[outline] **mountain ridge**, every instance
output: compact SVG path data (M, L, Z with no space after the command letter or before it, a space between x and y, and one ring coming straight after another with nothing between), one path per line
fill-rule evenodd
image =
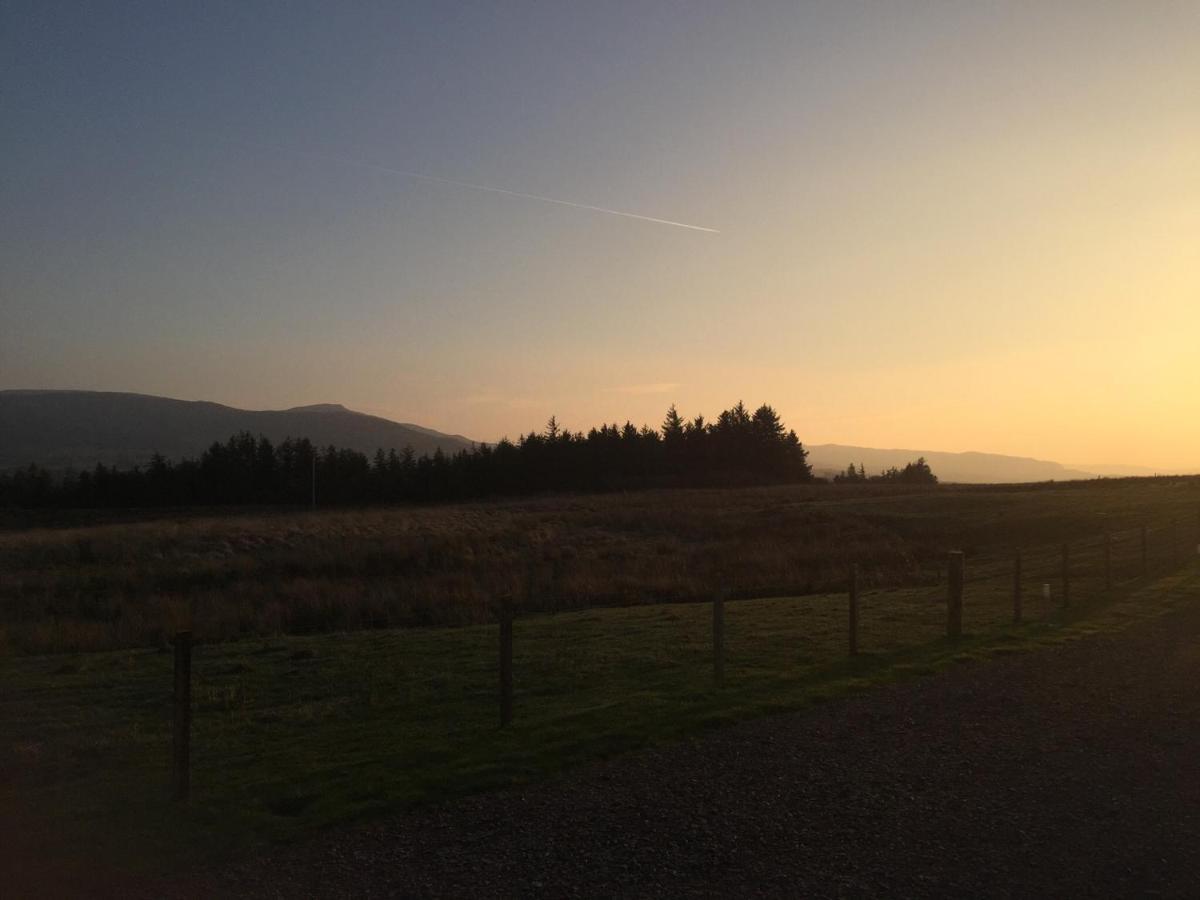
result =
M868 476L893 466L899 467L923 456L941 481L960 483L1017 483L1056 480L1079 480L1100 477L1095 473L1070 467L1051 461L977 451L956 452L897 448L873 448L836 444L808 445L810 463L816 474L829 476L844 471L849 464L866 465Z
M246 410L206 400L183 400L133 392L39 389L0 389L0 470L34 463L52 469L93 467L96 463L126 467L146 463L156 451L171 459L196 456L213 443L240 431L262 434L275 443L287 437L307 437L319 446L345 447L365 453L411 446L419 456L441 449L449 454L478 444L468 438L349 409L341 403L315 403L278 410ZM869 475L924 457L941 481L964 483L1012 483L1103 478L1138 467L1108 465L1091 467L1069 466L1046 460L975 451L954 452L898 448L873 448L832 443L806 446L815 475L830 477L852 464L866 466Z
M215 441L223 441L240 430L263 435L274 442L305 436L321 447L332 445L372 454L378 449L402 449L409 445L419 455L468 449L476 443L461 435L452 435L351 410L340 404L317 404L281 410L245 410L205 400L183 400L139 393L72 390L14 389L0 391L0 468L11 468L32 463L55 469L91 467L98 463L125 467L145 463L156 452L173 459L197 456Z

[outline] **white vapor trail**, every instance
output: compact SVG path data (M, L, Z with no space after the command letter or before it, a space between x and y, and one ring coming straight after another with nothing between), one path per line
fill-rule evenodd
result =
M579 209L712 234L721 234L717 229L624 211L535 194L483 185L373 164L349 158L308 151L290 151L314 158L371 171L457 187L560 205ZM277 152L289 152L248 141L237 141L259 149Z

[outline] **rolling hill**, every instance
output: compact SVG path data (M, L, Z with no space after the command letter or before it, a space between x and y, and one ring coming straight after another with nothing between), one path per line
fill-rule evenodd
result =
M924 457L940 481L959 483L1016 483L1089 479L1097 477L1097 473L1068 468L1056 462L979 452L961 452L955 453L925 450L881 449L831 444L808 446L810 464L817 475L829 476L845 470L851 463L865 465L869 476L893 466L900 467L920 457Z
M316 445L346 447L372 454L378 449L412 447L417 454L433 453L439 446L447 454L473 445L469 439L349 410L339 404L322 404L275 411L250 411L203 401L187 401L132 393L44 390L0 390L0 469L35 463L48 468L89 467L99 462L123 467L145 462L156 451L171 459L196 456L214 441L223 441L240 430L263 435L276 442L288 437L309 437Z
M125 467L146 462L156 450L171 459L196 456L214 441L223 441L240 430L264 435L276 443L287 437L307 437L319 446L348 447L370 455L379 449L412 447L417 454L431 454L439 447L448 454L474 445L470 439L350 410L339 404L318 404L282 410L254 411L203 401L187 401L142 394L67 390L0 390L0 470L35 463L50 469L93 467L97 462ZM1050 461L978 452L955 453L910 449L883 449L834 444L808 445L810 463L816 475L830 477L852 463L865 465L870 475L924 456L941 481L963 483L1011 483L1082 479L1133 473L1116 466L1074 468Z

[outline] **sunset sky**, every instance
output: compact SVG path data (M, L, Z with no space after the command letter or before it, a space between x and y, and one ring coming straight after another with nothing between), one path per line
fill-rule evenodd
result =
M132 391L269 409L327 401L487 441L537 428L553 413L572 430L611 420L658 423L668 405L709 416L739 400L773 403L805 442L1011 453L1077 464L1120 463L1200 471L1200 2L640 3L225 4L3 3L0 25L0 388L73 388Z

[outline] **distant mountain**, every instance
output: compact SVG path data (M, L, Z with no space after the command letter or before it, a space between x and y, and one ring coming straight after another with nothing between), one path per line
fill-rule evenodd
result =
M320 447L332 445L372 454L379 449L412 447L417 454L431 454L439 447L448 454L473 445L469 439L349 410L338 404L321 404L278 411L249 411L203 401L186 401L139 394L81 391L33 390L0 390L0 469L36 463L47 468L90 467L98 462L125 467L145 462L156 451L171 459L197 456L214 441L223 441L240 430L263 435L275 443L289 437L307 437Z
M953 453L927 450L880 449L827 444L807 447L814 474L829 476L845 470L851 463L865 465L869 476L893 466L899 467L923 455L939 481L957 483L1015 483L1088 479L1096 478L1098 473L1064 467L1059 463L1028 458L976 452Z
M1107 477L1146 477L1167 474L1181 474L1170 468L1162 469L1140 466L1101 464L1071 464L1071 468L1092 472L1098 476Z

